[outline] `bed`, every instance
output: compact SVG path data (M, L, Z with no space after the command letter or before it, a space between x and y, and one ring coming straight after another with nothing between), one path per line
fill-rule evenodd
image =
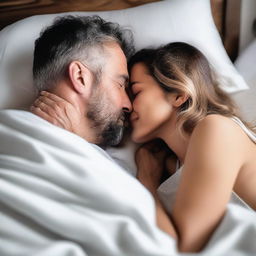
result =
M241 0L168 0L162 1L140 0L59 1L49 0L17 0L0 2L0 84L1 88L0 103L0 114L0 255L75 256L118 256L129 255L133 256L182 255L177 250L175 242L156 227L154 213L154 203L149 194L134 177L136 170L133 156L137 146L129 141L117 148L109 148L106 152L90 144L73 134L50 124L26 111L36 97L36 92L33 87L31 66L32 67L34 41L43 27L51 23L56 16L69 14L78 15L88 15L97 14L107 20L117 22L133 31L136 49L152 46L156 46L172 41L184 41L195 45L206 55L217 74L224 89L234 97L248 121L256 120L255 101L256 79L253 71L248 72L252 58L247 58L256 52L254 43L242 55L237 57L238 51L240 11ZM256 214L234 203L228 206L226 215L203 250L195 255L256 255Z

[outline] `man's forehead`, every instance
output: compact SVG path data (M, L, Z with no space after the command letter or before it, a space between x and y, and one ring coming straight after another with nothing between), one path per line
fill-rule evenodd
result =
M120 54L124 55L124 53L119 43L118 43L114 41L109 41L111 42L105 42L103 46L104 50L112 54Z
M115 43L111 42L113 43L109 43L105 46L106 48L106 54L107 52L104 68L106 73L108 73L107 75L112 77L112 79L113 79L124 82L128 82L129 78L129 76L127 66L127 60L124 54L124 53L118 43Z

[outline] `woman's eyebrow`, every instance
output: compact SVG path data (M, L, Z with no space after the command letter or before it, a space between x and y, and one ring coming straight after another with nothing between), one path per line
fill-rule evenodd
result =
M132 81L134 82L130 82L130 88L132 88L134 84L138 84L140 82L136 81Z

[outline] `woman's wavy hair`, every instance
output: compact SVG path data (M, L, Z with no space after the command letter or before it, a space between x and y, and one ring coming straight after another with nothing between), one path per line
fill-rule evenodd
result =
M253 130L253 126L247 123L242 119L237 107L229 95L220 88L217 81L216 76L205 56L196 48L186 43L180 42L175 42L156 49L144 49L136 53L131 59L129 63L129 70L135 63L144 63L147 67L152 75L164 91L168 93L185 93L189 98L181 105L178 111L178 128L183 135L190 134L199 121L209 114L219 114L228 117L236 116L242 120L249 129Z

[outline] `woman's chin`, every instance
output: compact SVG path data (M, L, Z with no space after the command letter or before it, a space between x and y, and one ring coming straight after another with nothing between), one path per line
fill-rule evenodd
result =
M135 135L133 131L132 130L131 136L131 140L136 143L138 143L137 140L138 142L138 137Z
M132 133L131 136L131 140L135 143L144 143L148 141L148 139L147 141L144 137L136 135L137 134Z

